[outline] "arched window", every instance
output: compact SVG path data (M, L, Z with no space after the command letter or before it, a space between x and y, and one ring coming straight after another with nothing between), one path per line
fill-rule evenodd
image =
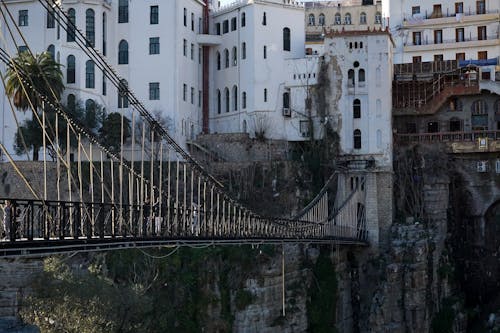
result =
M118 108L128 108L128 83L126 80L122 79L120 82L118 90Z
M325 24L325 16L322 12L319 16L319 24L320 26L324 26Z
M246 44L244 41L242 44L242 59L246 59Z
M360 15L360 24L366 24L367 22L367 17L365 12L362 12Z
M381 24L382 22L382 16L380 12L376 12L375 17L375 23L377 24Z
M119 0L118 11L119 16L118 19L118 23L127 23L128 21L128 0Z
M237 86L233 86L233 110L236 111L238 110L238 90Z
M341 23L341 15L340 13L336 13L334 17L334 24L336 25L340 25Z
M354 71L353 69L349 69L348 74L348 86L354 86L355 80Z
M229 52L226 48L224 51L225 68L228 68L229 66Z
M230 93L228 88L225 88L225 110L227 114L230 110Z
M289 92L285 92L284 94L283 92L283 109L287 109L286 111L290 114L288 111L290 108L290 94ZM285 110L283 110L283 113L285 113Z
M51 56L52 59L55 60L55 47L52 43L47 49L47 51Z
M102 32L102 49L103 55L107 56L106 55L107 51L107 44L106 46L107 40L107 18L106 13L103 13L102 22L103 27Z
M76 73L76 66L75 62L76 62L75 58L73 55L69 55L67 58L67 70L66 75L67 79L67 83L75 83Z
M291 36L290 29L287 27L286 26L283 30L283 50L286 51L290 51L291 47Z
M86 81L85 87L88 88L95 88L95 65L93 61L92 60L88 60L86 63Z
M359 129L355 129L353 133L353 143L354 149L361 149L361 131Z
M350 13L346 13L345 15L344 22L347 26L348 25L352 24L351 15Z
M267 47L265 44L263 47L263 58L266 59L267 59Z
M243 12L241 15L241 27L245 27L246 25L246 14Z
M267 24L266 12L263 13L262 25L266 26Z
M67 107L70 112L74 112L76 108L76 99L74 94L69 94L67 98Z
M67 42L74 42L75 40L75 36L76 18L76 14L75 9L71 8L68 11L68 18L67 37Z
M358 119L356 118L361 118L361 103L359 99L355 99L353 103L353 118Z
M221 68L221 56L219 52L218 51L216 56L217 60L217 70L220 70Z
M483 114L487 113L487 109L486 104L484 101L485 100L475 100L472 104L471 106L471 110L472 114Z
M217 113L220 114L221 112L221 107L222 109L221 105L222 101L221 100L221 93L219 89L217 89Z
M129 63L128 54L128 42L125 40L121 40L119 44L118 63L119 64L127 64Z
M314 14L310 13L312 14L309 14L308 19L308 25L313 26L315 25L315 18Z
M471 108L471 120L472 130L488 130L488 112L486 104L484 100L477 100L472 103Z
M237 48L235 47L233 47L232 52L232 56L233 66L236 66L237 64Z
M360 86L363 86L365 83L365 71L364 69L360 69L358 73L358 81Z
M95 101L91 99L87 99L85 102L85 108L86 112L91 112L95 110Z
M246 92L243 92L242 95L242 109L246 109L247 105L247 97Z
M87 45L90 46L94 46L95 44L95 14L94 10L90 9L86 9L86 33Z
M85 122L88 127L92 129L96 128L97 126L97 122L96 105L95 101L91 99L87 99L85 102Z

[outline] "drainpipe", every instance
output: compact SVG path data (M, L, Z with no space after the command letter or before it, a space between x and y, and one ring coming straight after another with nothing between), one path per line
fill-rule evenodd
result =
M203 49L203 71L202 75L203 87L202 85L203 93L203 98L202 121L202 134L208 134L210 130L209 129L209 88L210 90L209 81L209 55L210 47L204 44ZM203 12L203 34L209 34L209 1L205 1L205 4Z

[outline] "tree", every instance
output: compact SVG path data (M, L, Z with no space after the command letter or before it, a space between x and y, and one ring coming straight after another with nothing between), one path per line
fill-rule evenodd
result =
M123 135L123 141L124 141L131 136L131 132L130 121L127 117L123 117L123 134L122 131L122 126L121 113L113 112L108 115L104 120L102 126L99 131L99 135L104 145L114 152L119 152L122 138L121 135Z
M54 60L49 52L44 52L33 56L30 52L19 52L12 60L13 66L8 68L6 75L6 95L13 99L14 106L23 111L29 110L33 104L33 112L39 112L40 107L43 112L44 104L40 96L44 96L52 103L58 102L64 89L63 76L61 69L61 65ZM37 120L33 118L34 124L28 124L26 128L30 128L41 133L41 127ZM31 142L31 147L33 150L33 160L38 160L38 151L41 144L35 145ZM16 143L18 138L18 134L23 133L23 130L16 132ZM30 83L32 88L28 87L22 78ZM37 130L32 126L38 126Z

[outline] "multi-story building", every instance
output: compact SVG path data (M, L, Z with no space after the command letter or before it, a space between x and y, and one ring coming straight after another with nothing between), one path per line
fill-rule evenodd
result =
M394 59L395 64L415 62L423 62L449 60L482 60L496 58L500 53L500 2L493 0L471 0L444 2L424 0L417 3L410 1L390 1L390 28L396 44Z

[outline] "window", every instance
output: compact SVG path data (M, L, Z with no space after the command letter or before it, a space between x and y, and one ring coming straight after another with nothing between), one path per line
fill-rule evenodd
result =
M438 55L434 55L434 62L442 62L444 60L443 55L444 54L436 54Z
M434 30L434 42L435 44L439 44L443 43L442 34L442 30Z
M464 61L465 59L465 53L456 53L456 61Z
M94 46L95 44L95 14L94 10L90 9L86 9L86 32L87 46Z
M485 104L484 100L476 100L472 103L471 108L472 115L473 114L487 114L486 102Z
M217 70L220 70L221 68L221 56L219 52L218 51L216 55L217 59Z
M487 60L488 58L488 56L487 51L478 51L478 60Z
M216 23L216 33L217 35L221 35L221 27L220 23Z
M149 54L160 54L160 46L159 37L153 37L149 38Z
M348 85L349 87L353 87L355 83L355 74L353 69L349 69L348 74Z
M364 69L360 69L358 75L358 82L360 86L364 85L365 81L365 71Z
M185 84L183 84L183 101L187 101L187 85Z
M195 44L191 43L190 54L190 59L193 60L194 60L194 45Z
M412 15L419 14L420 14L420 6L412 6Z
M190 98L191 104L194 104L195 90L192 86L191 89L191 93Z
M223 23L223 34L228 33L229 31L229 24L228 20L224 20Z
M344 18L344 22L347 26L348 25L352 24L351 15L350 13L346 13Z
M319 16L318 20L319 25L324 26L325 24L325 16L322 12Z
M289 92L285 92L284 94L283 92L283 108L285 109L289 109L290 107L290 94Z
M47 51L50 55L53 61L54 59L55 61L55 46L52 44L48 46Z
M457 28L456 31L456 42L463 42L464 40L464 28Z
M436 4L434 5L433 6L433 11L430 17L431 18L441 18L442 16L442 11L441 4Z
M159 6L150 6L150 24L158 24L159 22Z
M183 56L187 56L187 40L185 39L183 39Z
M355 129L357 130L354 130L353 135L354 149L361 149L361 131L359 129Z
M377 12L375 15L375 23L377 24L381 24L382 22L382 16L380 12Z
M449 107L449 111L462 111L463 109L463 104L460 99L459 99L456 97L452 97L451 99L450 97Z
M263 58L266 59L267 59L267 46L263 46Z
M237 53L237 48L235 47L233 47L232 52L232 58L233 66L237 66L237 58L238 60Z
M463 9L463 2L456 2L455 5L455 12L456 14L460 14L464 12Z
M336 13L334 17L334 24L336 25L340 25L341 23L341 15L338 13Z
M361 103L359 99L355 99L353 103L353 118L356 119L361 118Z
M220 114L221 112L221 94L220 90L217 90L217 113Z
M308 19L308 25L313 26L315 25L315 18L314 14L309 14Z
M73 55L69 55L67 58L67 64L66 75L67 83L75 83L76 73L76 61L74 56Z
M244 41L242 44L242 59L246 59L246 44Z
M413 32L413 45L420 45L422 44L421 33L422 32Z
M107 92L107 88L106 77L105 73L103 70L102 77L102 95L106 96Z
M118 63L119 64L127 64L129 63L128 54L128 42L125 40L121 40L119 44Z
M119 16L118 19L118 23L127 23L128 21L128 0L119 0L118 11Z
M241 27L245 27L246 25L246 14L243 12L241 15Z
M91 120L94 121L96 120L96 106L95 101L91 99L87 99L85 102L86 119L87 118L93 119Z
M268 97L267 94L267 88L265 88L264 91L264 102L267 102Z
M76 107L76 98L74 94L69 94L67 98L67 107L69 111L75 111Z
M92 60L88 60L86 63L86 80L85 87L88 88L92 89L95 88L95 66L93 61Z
M366 13L362 12L360 15L360 24L366 24L367 22L367 18Z
M19 10L19 14L18 23L19 26L28 26L28 10Z
M194 31L194 21L195 23L194 13L191 13L191 30Z
M486 12L485 8L486 10L485 1L483 0L478 0L480 1L476 1L476 10L477 14L485 14Z
M487 38L487 33L486 26L480 26L477 28L478 34L478 40L486 40Z
M267 24L266 12L263 13L262 25L266 26Z
M183 23L186 28L187 26L187 10L185 7L183 10Z
M55 10L51 9L47 11L47 19L46 26L48 29L55 28L55 16L54 11Z
M431 121L427 123L427 133L435 133L439 132L439 123L435 121Z
M412 59L412 63L421 63L422 61L422 60L421 56L413 56Z
M233 110L236 111L238 110L238 90L237 86L233 86Z
M76 19L76 14L75 9L71 8L68 11L68 18L67 37L67 42L74 42L75 40Z
M235 31L237 28L237 18L235 17L234 16L231 20L231 31Z
M229 52L226 48L224 51L225 69L226 68L230 67L229 66Z
M122 79L120 82L118 89L118 108L128 108L128 83L126 80Z
M103 13L102 26L103 24L102 37L102 50L104 56L105 54L105 57L107 52L106 49L107 31L107 20L106 13Z
M198 107L201 107L202 101L202 92L200 89L198 92Z
M291 47L291 36L290 29L287 27L286 26L283 30L283 50L286 51L290 51Z
M160 90L159 83L157 82L152 82L154 83L149 83L149 100L159 100L160 98Z
M452 132L458 132L462 130L462 123L460 119L456 118L451 118L449 122L449 131Z
M198 61L200 65L202 62L202 47L199 47L198 50Z
M230 110L230 96L229 89L227 88L225 88L225 110L227 114Z
M246 106L247 102L247 97L246 92L243 92L242 95L242 109L246 109L247 105Z

